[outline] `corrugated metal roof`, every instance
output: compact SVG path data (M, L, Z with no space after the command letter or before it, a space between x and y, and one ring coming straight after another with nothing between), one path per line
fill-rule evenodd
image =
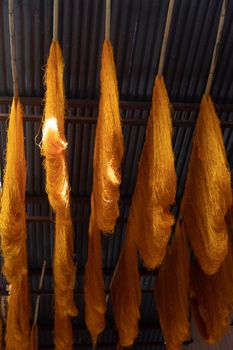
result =
M111 39L114 50L120 97L122 101L150 101L152 92L154 77L157 72L168 4L168 0L112 0L111 19ZM176 0L167 47L164 69L164 75L171 101L183 103L199 103L206 84L215 40L222 1L216 0ZM65 64L65 91L68 99L85 99L86 104L70 104L68 114L70 118L85 117L95 118L98 113L98 107L95 102L99 95L99 76L101 49L104 36L105 0L59 0L59 31L58 36L62 47ZM85 327L82 292L83 288L83 272L87 255L87 237L90 208L90 197L92 186L92 163L95 132L95 122L75 123L69 120L66 124L66 133L69 145L68 154L68 162L73 200L72 207L75 220L75 245L78 267L76 295L80 316L74 319L75 343L84 348L84 344L90 344L90 337ZM25 121L25 136L27 159L27 213L30 220L27 224L28 238L28 256L31 275L30 279L32 292L38 289L40 271L44 258L48 262L44 286L45 291L52 291L53 283L51 273L54 239L54 225L50 222L51 212L46 198L44 184L44 174L39 146L34 144L40 142L40 121L35 117L35 121ZM43 80L44 70L52 37L53 2L49 0L15 0L16 44L18 73L19 77L19 94L23 96L43 98L44 92ZM121 213L113 238L103 237L103 267L105 274L105 284L107 289L120 252L126 226L130 202L137 175L137 167L145 136L146 124L149 112L146 106L131 107L127 106L121 110L122 118L133 120L144 120L145 124L124 124L123 128L125 152L122 168L123 179L121 189ZM233 1L228 1L225 23L217 63L212 90L213 99L218 104L233 104ZM163 340L154 303L152 290L155 282L155 274L146 272L140 265L142 271L141 284L144 291L141 309L140 333L134 348L142 350L166 348L158 343ZM7 0L0 0L0 97L12 95L12 78L11 73ZM193 125L174 125L173 142L178 180L177 200L182 197L192 142ZM39 334L41 349L52 349L53 305L52 295L44 294L41 298L39 317ZM99 339L103 345L98 348L105 350L114 348L117 339L110 300L107 316L107 329ZM225 126L223 133L230 167L233 168L233 129ZM4 166L4 155L6 144L6 121L0 119L0 157L1 179ZM44 110L40 100L28 99L24 112L28 115L40 116ZM174 112L174 121L196 121L197 110L181 110ZM222 121L233 122L233 113L231 108L231 112L223 112L219 114ZM3 103L0 98L0 114L9 112L9 101ZM229 346L224 344L223 350L232 350L232 341ZM192 349L202 349L195 342ZM178 204L173 210L177 214Z

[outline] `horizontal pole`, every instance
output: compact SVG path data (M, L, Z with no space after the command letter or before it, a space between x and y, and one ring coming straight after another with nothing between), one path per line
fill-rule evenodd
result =
M141 331L147 332L151 332L157 330L157 331L161 331L160 325L158 324L152 324L154 325L148 324L141 324L143 323L139 321L139 327ZM39 331L52 331L54 328L54 323L44 324L39 323L37 326ZM117 329L116 329L114 324L109 324L108 322L108 326L106 326L103 332L111 332L117 334ZM76 332L85 332L83 331L89 332L87 328L84 326L78 326L74 324L72 324L72 326ZM3 326L3 329L7 328L6 327L5 323Z
M54 215L50 216L38 215L37 217L36 215L34 216L29 215L26 217L26 221L31 223L34 222L48 222L55 223L55 217ZM89 222L89 217L85 218L81 217L77 218L78 217L74 217L72 221L74 222L72 223L84 223ZM118 218L117 221L122 223L126 223L127 221L127 219L125 218Z
M32 296L32 295L41 296L50 296L54 295L54 290L49 290L43 289L39 290L40 289L36 290L31 290L29 294ZM4 289L0 289L0 296L9 296L10 294L10 292ZM154 292L154 290L153 289L150 289L146 290L142 290L140 291L144 294L153 294ZM79 296L83 296L84 292L80 290L74 290L74 295ZM108 289L106 289L105 292L106 295L108 295L110 294L110 290Z
M26 203L29 204L49 204L48 198L47 194L37 195L31 195L27 194L26 197ZM86 203L90 202L91 196L84 196L71 194L72 203L73 202ZM121 201L125 201L131 197L121 197Z
M96 124L97 122L97 117L74 116L72 117L66 117L65 120L66 123L83 124ZM122 123L125 125L131 125L135 126L139 125L146 126L147 124L147 119L129 118L121 118ZM197 120L173 120L173 126L176 127L192 128L195 127L196 121ZM24 121L27 122L41 122L42 120L42 116L40 115L26 115L28 114L24 115ZM233 122L226 121L222 121L221 126L225 128L233 128ZM5 113L0 113L0 121L6 121L9 117L9 115Z
M149 110L151 106L151 101L132 101L120 100L119 105L120 103L120 109L125 110L131 109L134 110ZM74 99L68 99L67 102L69 107L84 108L98 108L98 100L82 99L78 99L72 98ZM199 112L200 103L176 102L171 102L172 108L175 111L190 111ZM34 106L38 106L43 107L43 99L39 97L20 97L20 100L23 105ZM233 112L233 104L215 104L215 107L218 112ZM11 105L12 97L8 96L0 96L0 105Z
M139 270L140 275L146 276L150 276L157 275L158 271L159 270L148 270L144 267L140 267ZM29 275L32 276L37 276L39 277L41 273L41 268L29 268ZM104 276L110 276L113 274L114 270L113 268L103 268L103 272ZM53 274L53 270L51 267L47 267L45 271L45 276L52 276ZM78 267L77 270L77 274L80 275L84 275L85 271L85 268L83 267Z
M134 343L133 348L142 347L151 347L151 348L164 346L165 349L166 344L164 341L144 342L139 341ZM116 349L117 343L118 342L100 342L96 345L95 349L105 347L109 349L109 347ZM88 348L93 349L93 345L90 343L74 343L73 346L75 348L85 349ZM52 349L56 347L52 344L47 344L45 345L39 345L39 349ZM191 339L190 341L186 341L182 344L184 345L188 345L192 343L193 342Z

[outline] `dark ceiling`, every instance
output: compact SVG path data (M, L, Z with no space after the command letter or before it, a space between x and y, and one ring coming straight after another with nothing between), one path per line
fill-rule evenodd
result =
M91 348L90 337L84 323L83 282L83 275L87 254L88 222L90 213L90 197L92 186L92 160L96 120L98 109L100 56L104 36L105 0L60 0L59 9L59 40L62 47L65 63L65 90L69 105L66 130L69 146L68 161L73 200L72 205L75 228L75 245L78 267L76 286L76 299L80 312L79 318L73 319L75 343L74 348L81 349ZM19 82L19 93L25 106L25 136L27 159L27 215L28 253L33 310L38 289L40 273L44 258L47 262L47 266L38 319L40 349L52 349L53 313L53 291L52 262L54 238L54 221L45 192L43 170L39 147L35 144L40 142L40 122L43 109L43 98L44 94L43 77L52 36L53 0L15 0L16 47ZM152 91L154 77L157 71L168 5L168 0L112 0L111 17L111 39L114 50L121 104L125 152L122 168L121 213L117 223L114 238L103 237L103 266L107 293L112 274L118 258L122 243L137 172L137 166L143 144ZM164 73L168 91L174 110L174 129L173 142L178 180L177 202L173 210L177 214L180 200L182 196L191 146L192 136L198 111L198 104L205 89L216 36L222 1L216 0L176 0L175 3L165 58ZM233 166L233 2L229 0L228 4L211 94L218 108L230 167ZM4 167L6 142L6 120L13 92L10 59L8 8L7 0L0 0L0 158L1 178ZM157 272L148 272L140 265L143 295L141 310L140 333L134 348L139 350L165 349L153 298L153 289ZM100 337L98 349L108 350L115 348L117 340L110 298L107 315L107 328Z

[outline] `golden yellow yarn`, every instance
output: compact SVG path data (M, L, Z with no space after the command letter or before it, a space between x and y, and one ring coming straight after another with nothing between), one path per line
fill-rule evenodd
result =
M116 219L119 215L118 201L120 196L119 187L121 180L121 162L123 155L123 139L119 107L119 100L116 75L114 60L113 51L110 41L105 40L103 45L100 76L101 84L101 92L99 106L98 120L95 137L94 160L94 171L93 196L93 204L95 207L95 214L97 226L101 231L110 233L114 230Z
M192 152L190 161L183 202L182 211L185 228L192 246L195 254L204 272L208 274L214 274L222 263L227 253L228 239L227 230L225 222L225 216L232 203L230 173L228 168L219 121L214 109L214 106L209 96L203 96L198 117L194 135Z
M85 320L92 337L93 344L96 345L98 335L104 330L105 326L105 316L106 308L104 288L104 283L102 269L102 247L100 230L97 227L93 210L92 209L91 216L89 226L89 233L88 256L88 260L86 265L85 278L84 290L85 302ZM93 204L92 207L94 209Z
M141 157L138 172L137 182L132 201L134 220L134 227L137 246L144 263L148 268L152 269L161 264L166 251L167 243L170 235L171 227L174 222L174 218L170 211L170 206L175 202L176 188L176 177L172 144L172 122L171 118L170 105L163 78L157 75L154 85L151 109L147 127L146 138Z
M192 304L193 315L199 330L203 338L210 344L216 343L223 337L229 326L230 322L230 316L233 310L233 255L231 238L229 240L229 248L227 256L216 273L210 276L205 274L197 262L194 265L191 270L191 280L190 293Z
M30 350L30 325L29 318L30 314L29 305L29 300L28 281L27 274L23 274L21 281L18 282L11 285L8 309L6 328L6 350L16 350L20 349L25 350Z
M130 212L129 217L129 221L127 227L126 235L124 243L123 250L116 273L114 277L111 289L111 293L114 315L117 328L119 335L119 345L124 347L132 345L138 334L138 322L140 318L141 291L140 286L140 278L138 270L138 263L137 250L134 238L135 225L134 222L133 217Z
M176 176L174 164L174 156L172 146L172 125L169 100L167 94L163 78L157 75L154 85L151 110L148 122L145 142L140 160L136 187L133 195L127 228L126 237L122 255L119 264L111 289L112 293L113 307L116 323L119 334L119 340L120 346L128 346L132 345L138 333L138 323L140 316L139 310L141 299L141 295L138 270L137 249L138 249L143 261L147 267L151 269L161 264L166 251L166 247L174 219L169 209L170 205L175 201L176 189Z
M121 180L120 168L123 155L123 139L120 119L119 106L119 101L113 51L110 41L105 41L103 45L100 76L101 84L101 94L100 98L98 120L96 130L93 165L94 169L93 182L93 186L91 202L91 214L89 228L88 261L86 265L84 290L85 304L85 320L92 337L93 344L96 344L98 334L105 328L105 313L106 309L103 277L102 270L102 258L101 231L108 232L113 232L115 226L116 220L119 215L118 201L120 196L119 187Z
M26 244L26 229L25 206L26 171L26 164L24 146L23 123L23 113L20 101L16 102L13 98L9 120L9 125L7 137L6 163L1 202L0 230L1 234L1 244L4 260L4 264L3 271L7 279L10 284L20 282L23 274L27 273L27 266L26 259L22 259L23 254Z
M171 246L169 247L163 263L159 271L158 279L156 283L155 294L156 303L164 338L167 350L182 350L182 344L189 336L190 331L189 326L189 298L188 294L189 284L189 255L188 246L182 222L178 221L176 227Z
M1 243L2 252L4 259L4 264L3 271L8 282L11 286L11 294L9 301L6 330L6 350L29 350L30 346L29 342L30 324L29 300L27 270L26 237L25 195L26 183L26 165L24 145L23 122L23 111L20 101L13 99L11 108L7 138L6 162L1 203L0 223Z
M76 271L73 259L73 229L70 208L70 191L68 174L66 160L66 155L67 143L65 138L64 129L65 100L63 82L63 71L64 67L63 62L62 53L58 42L52 42L50 49L45 76L46 91L45 102L44 120L43 125L42 153L45 158L44 162L46 174L46 190L48 194L49 201L56 215L55 230L54 264L55 296L55 344L57 350L72 349L72 336L70 316L76 316L77 310L74 301L73 291Z

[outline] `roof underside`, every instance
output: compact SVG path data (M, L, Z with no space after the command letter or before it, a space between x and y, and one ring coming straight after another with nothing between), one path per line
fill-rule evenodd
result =
M69 104L66 131L69 146L68 151L68 160L72 198L72 206L75 225L75 245L78 267L76 290L76 300L81 314L74 320L75 348L91 348L90 337L84 324L83 275L87 254L88 223L90 212L90 196L92 188L92 163L96 121L98 109L100 56L104 36L105 0L59 0L59 40L62 47L65 63L65 91ZM44 92L43 77L52 35L53 0L15 0L16 47L19 82L19 93L25 106L25 136L27 160L27 212L28 254L33 305L33 311L43 259L47 260L47 266L38 319L40 349L52 349L53 311L53 294L52 262L54 239L54 224L44 187L44 173L38 144L41 139L40 128ZM114 50L121 104L125 152L122 168L121 211L113 238L103 237L103 266L107 291L120 251L126 226L130 203L137 174L137 166L144 140L154 78L157 71L168 5L168 0L112 0L111 19L111 39ZM178 180L177 203L172 210L177 214L185 182L193 132L198 111L198 106L207 81L216 35L222 0L176 0L170 30L165 58L164 75L170 99L174 106L174 125L173 142ZM228 1L226 16L211 93L214 101L219 107L219 116L222 122L222 129L230 167L233 168L233 49L233 1ZM8 8L7 0L0 0L0 158L1 178L4 167L6 142L6 114L8 113L13 92L10 59ZM146 350L165 348L153 298L153 289L157 273L148 272L140 265L143 295L141 308L140 333L134 349ZM110 300L107 315L107 329L100 337L98 349L108 350L115 348L117 340ZM223 350L232 349L230 345Z

